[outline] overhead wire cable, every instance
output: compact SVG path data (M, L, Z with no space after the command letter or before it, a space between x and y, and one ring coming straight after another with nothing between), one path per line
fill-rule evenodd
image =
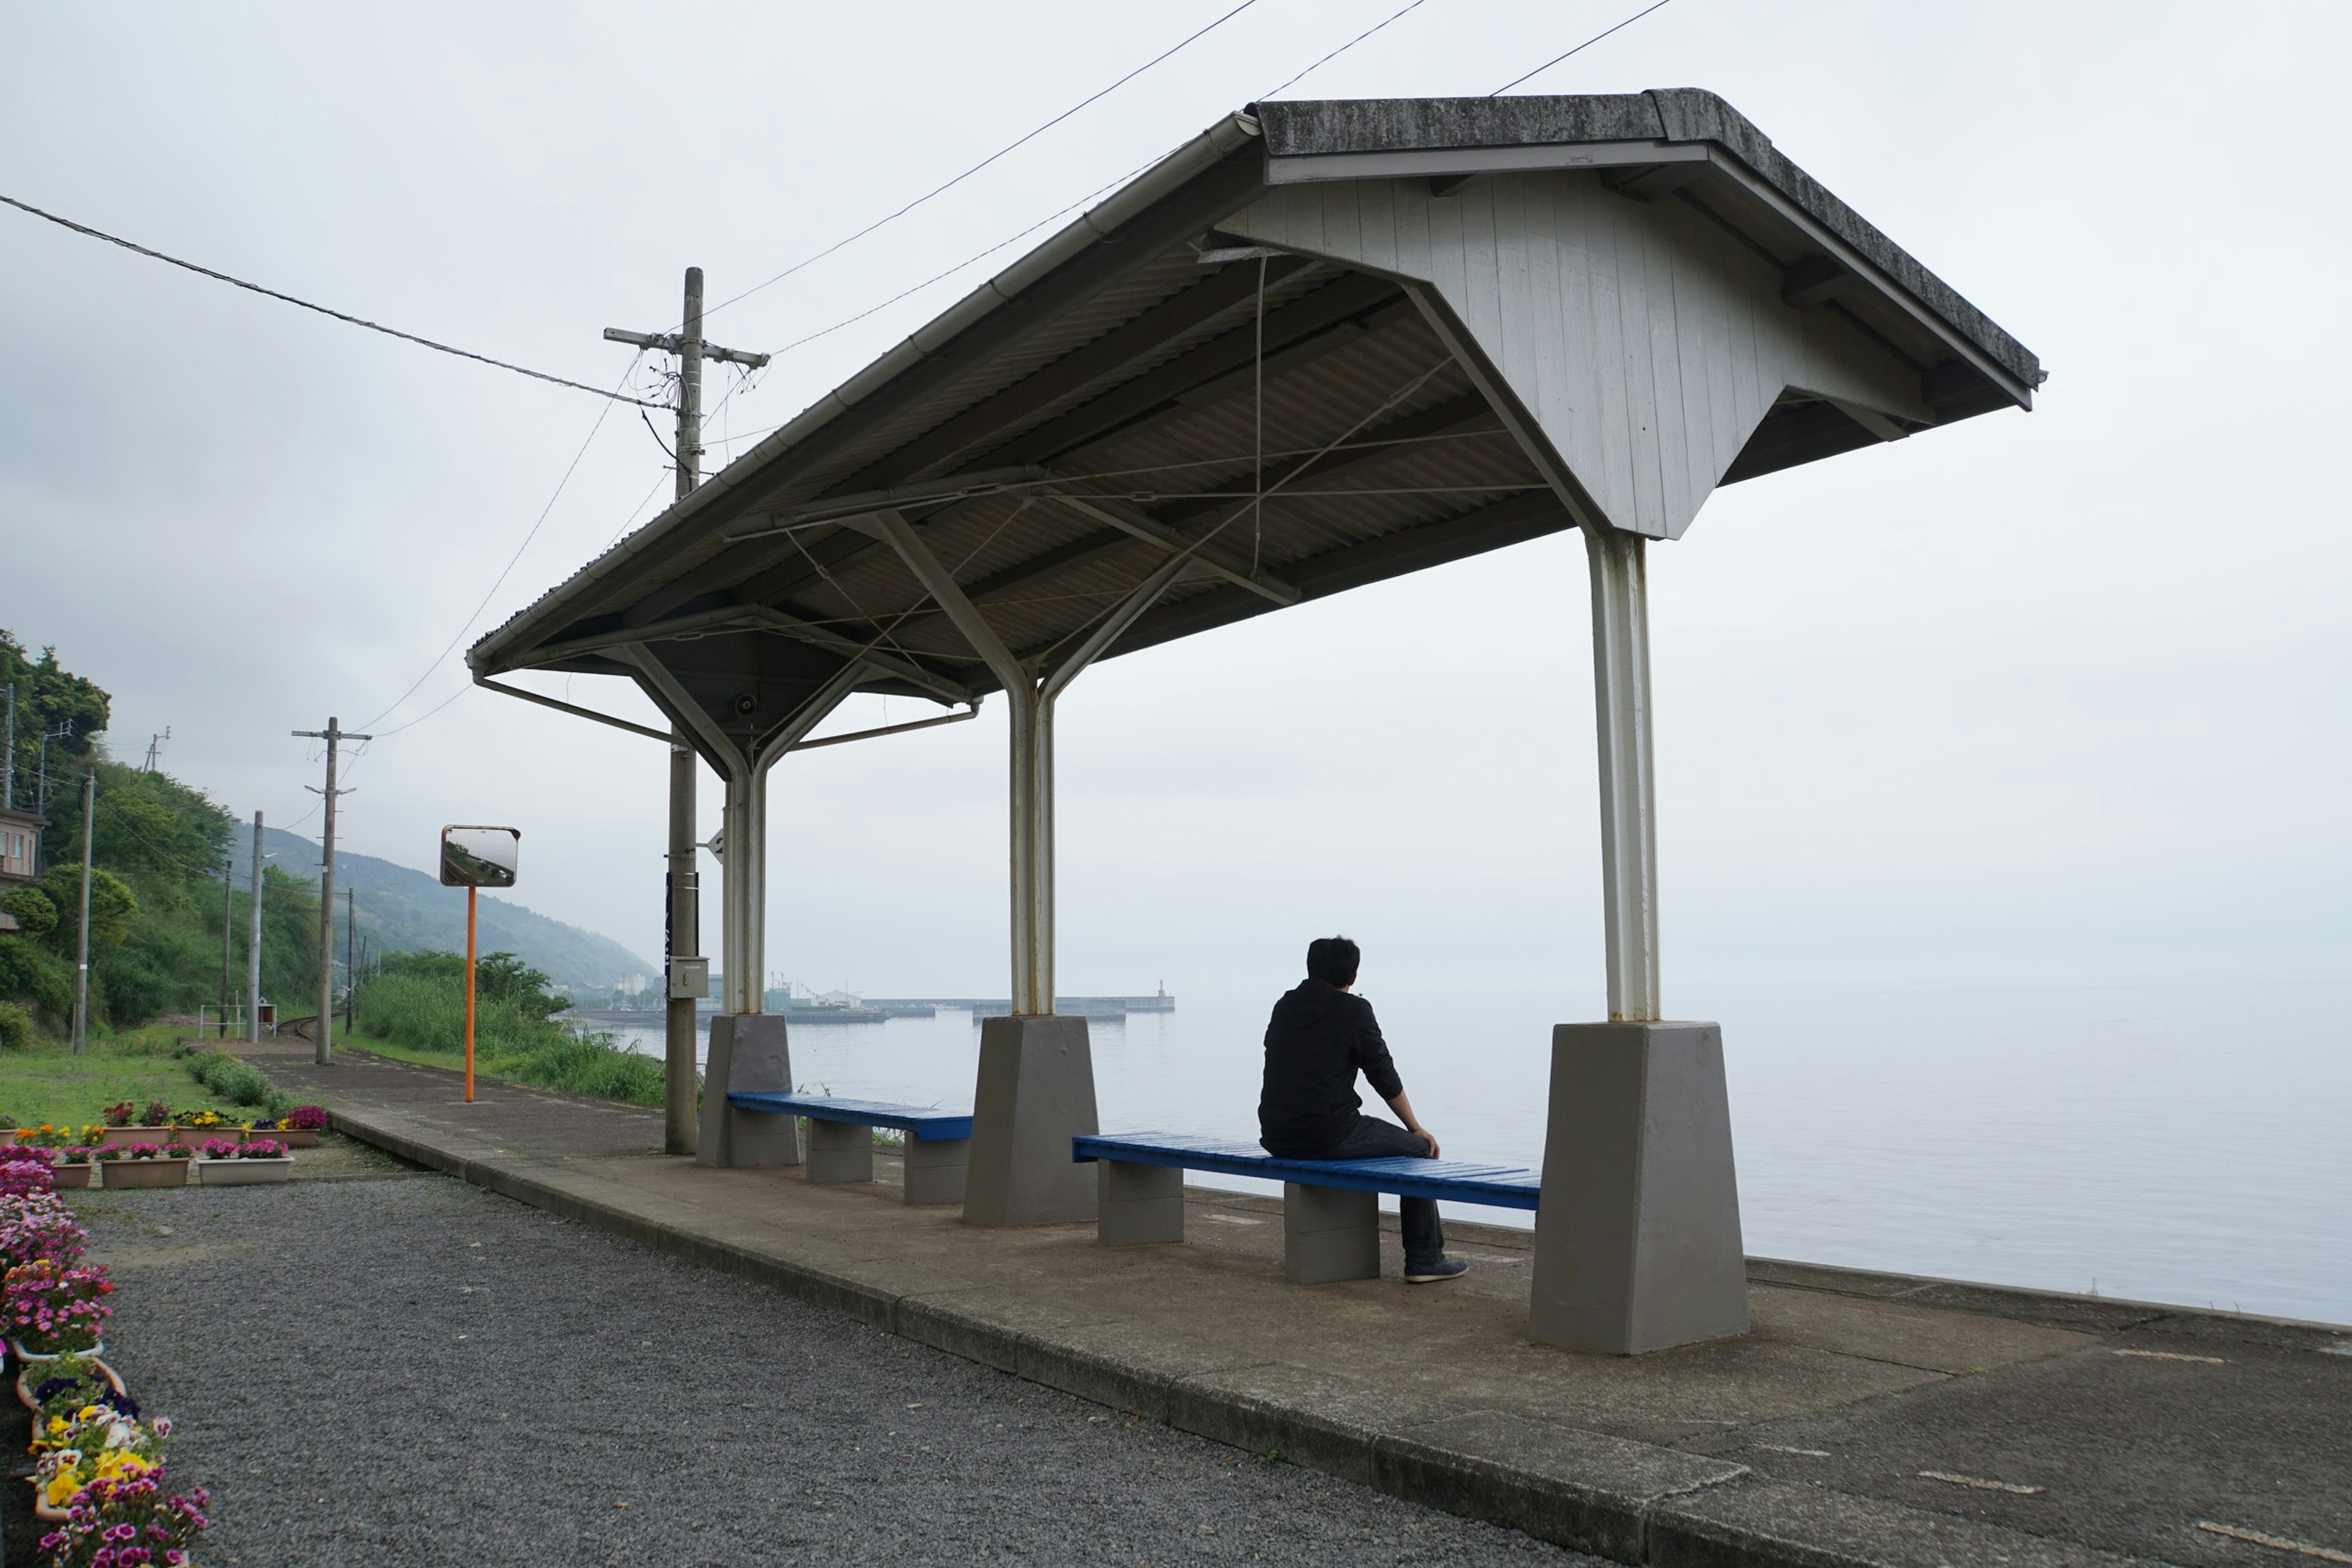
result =
M705 310L705 319L820 261L950 190L1185 48L1257 4L1258 0L1244 0L1174 45L934 188L749 289Z
M1495 89L1486 96L1497 96L1543 73L1612 35L1670 4L1672 0L1656 0L1653 4L1545 63Z
M1278 86L1258 96L1261 100L1272 99L1419 7L1427 0L1410 0L1409 4L1389 16L1324 56Z
M0 203L75 232L224 283L387 336L547 383L645 407L665 406L603 389L388 326L251 282L165 253L75 221L2 194Z
M574 474L610 412L612 405L607 402L602 409L531 527L473 611L440 653L403 694L373 718L358 726L362 730L373 730L376 724L394 711L436 671L477 622L543 526ZM645 353L640 349L616 385L625 384Z

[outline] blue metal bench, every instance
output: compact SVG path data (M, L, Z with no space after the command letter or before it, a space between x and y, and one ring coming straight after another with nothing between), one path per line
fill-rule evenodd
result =
M885 1127L906 1132L904 1200L908 1205L952 1204L963 1202L972 1116L889 1103L778 1091L738 1091L728 1094L729 1106L741 1111L792 1115L808 1120L807 1181L819 1184L861 1183L873 1181L873 1128Z
M1284 1182L1286 1277L1300 1285L1378 1276L1378 1194L1447 1200L1534 1211L1539 1206L1539 1175L1528 1168L1405 1157L1336 1162L1280 1158L1249 1143L1175 1134L1148 1132L1074 1137L1073 1160L1098 1163L1098 1239L1107 1247L1183 1241L1182 1172L1191 1169Z

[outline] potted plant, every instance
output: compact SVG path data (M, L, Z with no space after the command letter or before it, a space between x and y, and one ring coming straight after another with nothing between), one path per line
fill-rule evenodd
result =
M328 1128L330 1118L324 1108L315 1105L297 1106L282 1118L257 1120L248 1129L248 1137L260 1136L280 1142L289 1149L317 1147L320 1131Z
M190 1143L200 1142L205 1136L218 1136L221 1130L234 1127L233 1123L215 1110L207 1109L194 1112L183 1111L174 1118L173 1132Z
M90 1185L94 1170L93 1151L86 1145L72 1145L59 1151L58 1162L50 1170L55 1189L84 1189Z
M155 1129L139 1125L139 1109L127 1100L103 1108L101 1114L102 1126L98 1141L111 1147L126 1148L140 1142L158 1142L159 1139Z
M184 1143L138 1142L122 1151L126 1157L106 1167L105 1185L110 1188L182 1186L186 1184L188 1169L194 1152Z
M33 1476L36 1517L54 1522L62 1521L83 1505L85 1489L100 1484L137 1481L161 1470L163 1444L172 1424L160 1417L151 1428L110 1408L84 1409L52 1438Z
M67 1205L52 1194L29 1194L0 1204L0 1269L13 1269L43 1260L69 1264L79 1259L87 1247L88 1234Z
M117 1542L136 1541L147 1553L143 1561L159 1568L190 1568L194 1543L207 1525L208 1493L201 1487L185 1495L166 1492L163 1468L159 1463L133 1479L94 1479L69 1498L54 1528L40 1539L45 1560L59 1568L111 1568L126 1561L116 1551Z
M268 1139L252 1139L241 1143L225 1139L207 1142L203 1147L204 1157L196 1166L200 1182L205 1185L239 1185L280 1183L291 1178L294 1160L282 1144Z
M29 1194L52 1192L59 1184L47 1158L47 1151L39 1151L40 1157L33 1160L11 1159L0 1163L0 1197L19 1196Z
M121 1376L104 1360L74 1352L47 1363L29 1363L19 1369L16 1385L18 1399L33 1415L33 1447L37 1452L64 1434L64 1427L86 1407L103 1405L124 1415L137 1416L138 1404L129 1396Z
M12 1348L21 1363L54 1362L69 1353L95 1355L103 1350L102 1329L112 1310L104 1299L113 1288L102 1265L69 1265L44 1258L16 1267L0 1289L0 1327L7 1331Z

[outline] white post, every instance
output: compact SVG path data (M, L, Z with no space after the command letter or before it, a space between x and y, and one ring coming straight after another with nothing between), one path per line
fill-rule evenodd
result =
M1047 1015L1055 1011L1053 696L1027 682L1008 692L1010 714L1010 804L1012 1012L1020 1016Z
M725 972L721 1010L733 1016L764 1011L764 801L767 768L756 763L729 772L722 814L721 868L722 957Z
M1590 565L1609 1016L1612 1021L1652 1021L1661 1018L1654 758L1643 537L1589 525L1584 529Z

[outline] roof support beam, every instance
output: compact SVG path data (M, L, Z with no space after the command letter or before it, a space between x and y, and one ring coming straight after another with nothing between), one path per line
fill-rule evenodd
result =
M1008 432L1048 405L1112 376L1127 366L1253 302L1259 284L1256 268L1232 268L1213 275L1094 342L1066 355L987 399L856 477L882 482L884 474L908 479L931 471L1005 437ZM1314 270L1318 263L1296 258L1269 262L1265 283L1270 289Z
M750 770L750 761L740 745L712 721L702 706L683 686L659 658L642 644L630 644L614 650L638 668L648 695L673 721L698 743L698 747L722 778L731 780Z
M1298 588L1268 573L1254 572L1235 555L1205 541L1194 541L1124 500L1050 489L1045 492L1062 503L1119 531L1164 551L1188 556L1204 571L1281 606L1297 603L1301 595ZM1222 503L1230 509L1234 503L1229 500Z
M749 605L726 606L641 627L627 628L547 646L517 661L517 668L539 667L589 654L624 649L652 642L735 632L768 632L827 649L870 668L867 673L886 673L917 686L927 694L947 702L967 702L974 693L964 684L929 671L910 659L888 654L767 605Z

